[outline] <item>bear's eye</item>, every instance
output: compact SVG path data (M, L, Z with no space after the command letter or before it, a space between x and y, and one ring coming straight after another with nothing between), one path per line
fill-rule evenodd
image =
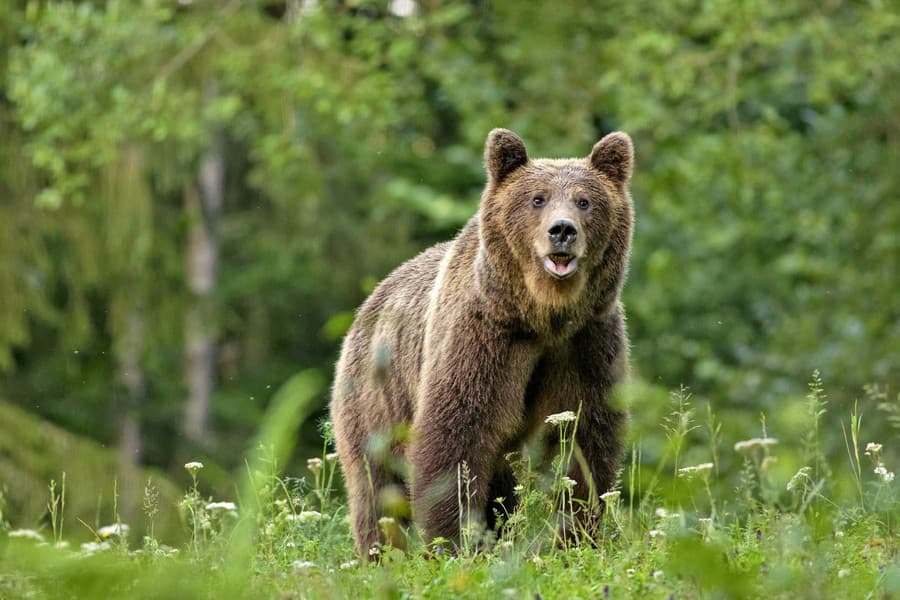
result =
M532 200L532 202L533 206L538 207L543 207L546 202L545 198L540 195L536 195Z
M583 198L578 198L576 201L576 206L580 209L586 209L588 208L590 203L589 203L588 199L581 197Z

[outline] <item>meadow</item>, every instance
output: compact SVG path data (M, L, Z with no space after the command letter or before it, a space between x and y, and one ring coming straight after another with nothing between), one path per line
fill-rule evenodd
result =
M886 445L868 439L859 407L838 419L845 452L844 459L829 465L820 440L837 432L825 430L828 397L816 373L802 406L806 418L793 440L773 437L763 418L758 436L740 440L723 439L722 425L712 408L700 415L687 389L672 393L659 432L666 448L657 464L644 464L641 444L633 443L616 489L602 495L599 523L589 532L582 528L563 538L560 527L573 508L571 483L559 466L571 457L577 414L548 415L546 428L558 428L562 442L546 470L537 469L532 448L508 457L517 472L519 505L499 532L486 532L467 516L467 497L478 483L467 479L462 469L457 490L462 515L458 545L441 539L427 545L393 519L385 516L379 524L407 549L384 545L367 561L355 556L327 421L321 423L322 455L309 458L302 478L281 472L277 456L285 452L283 433L273 429L246 464L246 473L236 485L238 502L220 500L203 494L204 464L194 460L183 465L193 482L175 506L162 504L151 480L143 490L143 513L149 525L139 540L126 522L99 527L63 519L66 490L79 481L53 481L48 490L48 523L41 530L4 528L0 544L0 598L451 598L891 598L900 596L900 573L895 536L898 508L893 466L885 463ZM187 535L183 543L174 548L155 539L153 524L164 511L177 511ZM875 387L864 400L877 411L871 417L891 419L897 404ZM729 478L719 465L739 461L737 474ZM685 460L687 454L707 453L705 463ZM72 544L86 529L94 540ZM641 389L625 389L619 396L640 395Z
M569 0L0 0L0 599L17 598L826 598L900 598L896 537L900 418L900 168L900 13L897 2ZM339 348L359 306L388 273L431 245L452 239L477 210L485 186L484 139L496 127L510 128L524 139L530 157L584 157L610 131L626 131L634 141L634 234L624 301L630 341L632 378L616 397L632 414L618 487L596 502L597 526L559 534L576 507L563 467L574 447L546 448L538 441L510 457L519 475L518 506L498 535L463 518L457 547L427 547L400 519L381 523L396 544L363 561L354 554L343 488L327 426L329 392ZM467 496L480 484L460 471L456 497L466 516ZM572 439L578 417L544 424Z

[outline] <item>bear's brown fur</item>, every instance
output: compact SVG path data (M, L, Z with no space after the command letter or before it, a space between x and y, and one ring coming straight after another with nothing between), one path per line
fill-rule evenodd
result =
M485 157L488 179L478 212L452 241L432 247L393 271L366 300L346 337L336 372L331 408L338 453L346 482L355 539L362 555L380 540L378 521L398 499L409 498L414 519L427 540L438 536L458 541L460 525L457 479L461 464L468 468L470 511L493 527L494 498L514 499L512 472L502 458L537 430L547 415L565 410L580 411L576 438L591 476L576 465L571 469L576 495L590 500L613 484L621 455L624 414L609 405L612 387L626 376L628 349L623 308L619 298L626 274L633 224L633 209L628 187L633 161L633 147L628 134L613 132L596 143L587 159L529 160L523 141L511 131L495 128L486 139ZM408 436L395 434L404 423L412 426Z

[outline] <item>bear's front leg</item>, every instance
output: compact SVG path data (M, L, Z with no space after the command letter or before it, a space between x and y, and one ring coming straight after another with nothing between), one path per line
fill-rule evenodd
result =
M569 517L574 511L575 523L570 519L562 519L563 534L570 540L576 538L575 533L585 529L591 535L599 512L598 497L614 485L621 459L626 416L625 412L614 405L613 394L616 384L624 378L627 372L627 348L624 335L624 324L620 314L616 313L605 319L590 323L572 339L570 343L542 360L537 376L540 386L536 395L535 417L543 420L547 415L564 411L580 412L574 439L578 448L565 468L569 477L576 481L571 494L576 502L557 508ZM552 430L550 439L554 444L558 443L558 433ZM566 435L571 435L572 429L569 425Z
M420 389L409 456L412 468L411 495L414 519L422 530L426 542L440 536L458 544L462 528L472 525L483 527L488 500L489 486L500 454L508 441L518 433L523 421L525 387L535 363L534 352L524 345L511 342L506 335L479 322L458 322L441 336L439 347L426 364Z
M628 369L628 353L623 318L619 309L607 318L592 322L574 339L573 352L575 373L571 373L571 380L577 382L577 393L572 393L572 399L578 398L580 413L574 440L581 455L570 466L570 477L576 481L572 496L579 501L580 509L576 511L576 527L592 535L596 517L599 511L598 496L610 490L615 483L622 457L624 445L623 441L627 416L624 407L617 407L613 397L616 385L626 378Z
M573 496L582 506L582 525L587 525L597 513L599 496L611 489L616 480L621 460L623 447L622 442L627 414L608 406L591 405L582 409L575 437L576 444L584 460L583 464L576 458L570 467L570 477L576 481Z

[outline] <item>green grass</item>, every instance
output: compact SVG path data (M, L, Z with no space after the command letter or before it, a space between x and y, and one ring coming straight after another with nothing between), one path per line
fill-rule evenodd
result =
M44 529L45 543L0 533L0 598L370 598L900 598L900 565L894 533L899 505L887 450L869 444L856 409L836 432L823 424L826 406L820 382L815 378L807 402L807 419L797 440L774 439L763 418L758 437L747 440L723 440L721 423L711 409L699 420L686 390L675 393L658 437L666 442L654 464L646 464L640 441L635 442L622 472L622 493L605 495L606 508L595 532L579 531L580 544L567 546L557 533L557 524L573 507L560 465L574 450L569 443L546 472L534 469L528 455L512 457L521 482L519 510L509 517L500 540L476 528L462 533L467 543L456 551L434 555L410 532L409 551L383 547L380 563L360 562L354 554L345 505L338 492L337 463L324 444L321 458L310 462L304 479L281 476L274 452L260 452L250 460L241 500L234 510L203 495L203 468L189 469L195 481L175 507L162 504L149 489L142 503L150 526L143 540L110 537L90 554L79 546L57 547L51 526ZM189 541L175 550L154 539L152 523L167 511L179 515ZM823 454L822 438L845 440L843 460L828 462ZM578 422L558 424L564 438L571 440ZM460 503L465 506L465 481L460 482ZM686 452L709 460L687 462ZM737 465L726 472L720 464ZM68 490L79 484L70 478Z

